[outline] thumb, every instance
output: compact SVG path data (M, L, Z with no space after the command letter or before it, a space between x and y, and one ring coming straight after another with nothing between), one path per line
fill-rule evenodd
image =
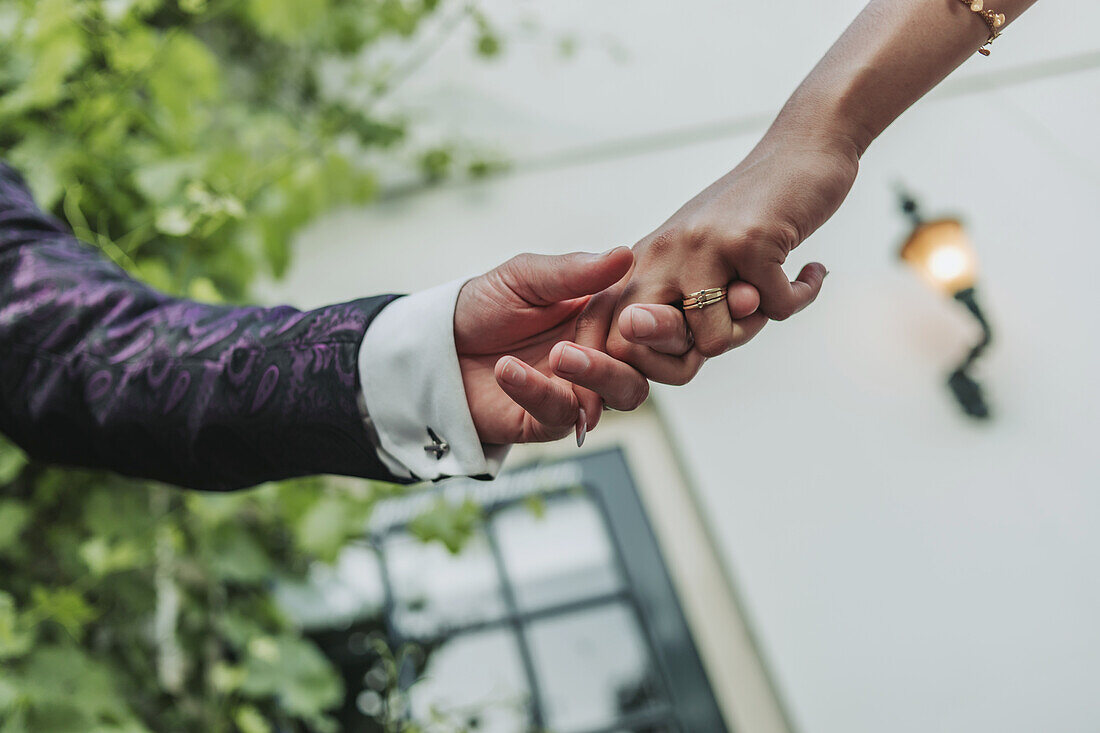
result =
M600 254L576 253L554 256L529 254L519 255L501 266L499 273L510 289L527 302L533 305L544 306L601 292L623 278L633 265L633 253L628 247L622 246Z

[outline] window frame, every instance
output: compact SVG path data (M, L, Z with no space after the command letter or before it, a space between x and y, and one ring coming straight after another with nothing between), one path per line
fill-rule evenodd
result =
M396 603L385 546L388 536L407 531L408 523L402 520L373 530L366 541L377 552L384 594L382 616L393 647L408 643L437 643L471 633L509 626L514 636L530 691L529 724L533 730L547 730L542 689L527 633L531 624L543 619L564 617L584 610L625 604L635 618L664 700L624 715L608 726L587 730L582 733L610 733L643 726L665 724L672 730L723 733L728 731L644 507L622 449L612 448L580 456L516 469L512 475L570 462L576 470L577 481L547 489L513 492L495 496L490 492L479 492L477 482L445 485L447 495L461 493L461 488L482 507L485 518L483 528L498 576L505 607L503 614L491 619L454 625L430 636L406 637L394 622ZM494 517L535 495L548 503L574 495L579 489L591 499L607 532L616 569L623 583L618 590L527 610L520 608L497 535ZM403 669L401 683L407 690L415 681L415 670ZM485 501L477 501L479 493L490 493Z

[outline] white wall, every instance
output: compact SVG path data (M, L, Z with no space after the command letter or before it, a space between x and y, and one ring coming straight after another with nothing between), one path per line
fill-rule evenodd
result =
M791 271L812 257L832 270L819 303L790 322L771 325L753 344L712 362L689 387L655 391L687 460L795 719L807 733L902 731L1094 731L1100 728L1100 585L1095 568L1100 557L1100 391L1094 381L1100 370L1100 234L1095 223L1100 200L1100 69L985 92L927 100L906 115L871 149L850 200L827 226L796 252ZM465 37L454 37L395 100L421 107L437 128L493 141L521 161L559 151L773 110L862 3L854 2L731 3L699 0L641 5L620 0L563 0L548 6L520 3L515 13L534 12L552 28L574 29L590 40L572 62L557 61L544 41L517 42L502 63L488 66L465 59ZM303 305L379 292L413 290L489 268L518 251L598 250L635 241L748 151L751 134L438 190L328 219L303 236L292 276L273 294ZM889 186L898 179L919 193L929 213L958 212L966 216L982 260L981 291L998 337L981 370L997 419L977 426L960 417L941 380L974 336L972 324L956 306L937 297L895 262L896 247L905 230ZM996 43L992 57L967 63L959 78L1017 74L1015 67L1093 50L1100 6L1078 2L1040 5ZM624 46L628 59L617 62L598 42L607 33ZM712 415L705 431L693 428L699 415Z

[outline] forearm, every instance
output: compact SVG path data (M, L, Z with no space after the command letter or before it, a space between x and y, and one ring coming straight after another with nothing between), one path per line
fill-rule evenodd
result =
M960 0L872 0L831 48L790 98L773 126L772 135L793 132L803 138L807 133L851 147L857 156L862 154L874 139L900 115L978 50L991 33L987 25ZM1032 5L1036 0L984 0L986 7L1006 16L1006 27Z
M364 331L389 298L380 297L304 312L288 308L241 308L205 305L166 296L136 281L72 237L58 222L39 211L14 173L0 165L0 429L38 460L97 468L199 488L230 490L274 479L318 473L337 473L385 479L392 477L380 461L364 427L358 401L357 356Z
M614 322L629 304L673 301L682 294L739 280L759 290L759 314L780 321L808 306L819 293L826 271L820 263L807 264L792 283L782 266L791 252L827 221L845 199L858 173L860 155L889 124L989 40L991 27L961 0L871 0L790 98L761 142L732 170L695 197L634 248L636 266L609 319ZM710 357L743 343L744 327L710 309L705 317L697 311L685 313L696 344L692 353ZM607 337L608 353L629 362L651 378L681 385L693 376L695 368L686 359L673 369L618 331ZM1036 0L983 0L989 9L1013 21Z

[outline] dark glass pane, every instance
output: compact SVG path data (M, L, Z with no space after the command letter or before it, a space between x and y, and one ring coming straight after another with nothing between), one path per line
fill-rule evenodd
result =
M543 516L538 516L527 506L519 504L497 514L492 524L499 542L509 577L514 587L518 606L524 611L577 600L618 590L622 584L615 560L614 550L599 510L586 494L554 497L547 500Z
M470 730L479 733L521 733L529 728L530 692L514 632L509 627L482 632L463 634L452 638L430 651L422 677L410 690L413 720L428 721L441 715L447 722L441 730Z
M657 674L633 611L626 604L613 604L532 623L527 631L546 714L547 727L559 733L564 733L614 725L626 714L647 709L660 702Z

